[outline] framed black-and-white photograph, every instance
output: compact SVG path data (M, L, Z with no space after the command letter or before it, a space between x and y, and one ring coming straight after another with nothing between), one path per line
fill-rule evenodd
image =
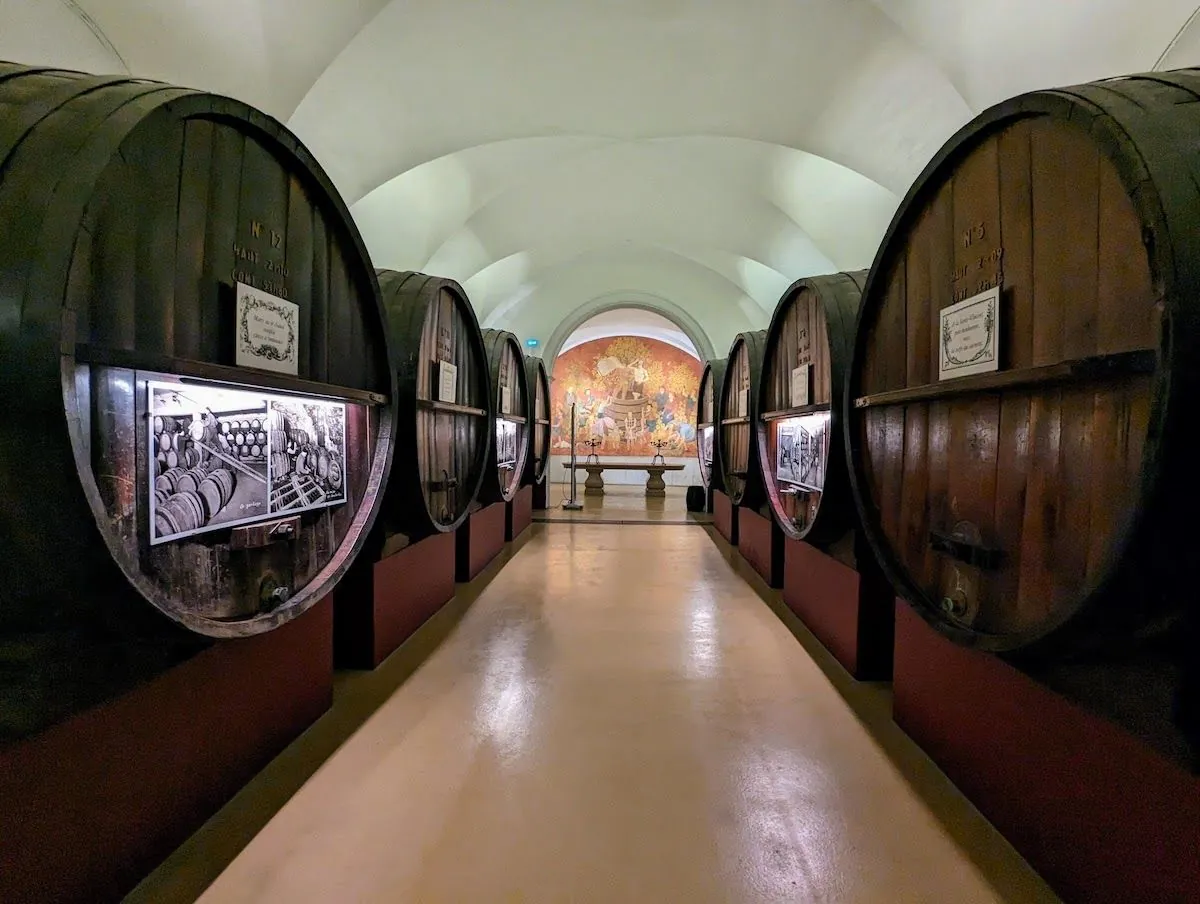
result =
M274 398L269 402L270 478L271 482L270 509L272 514L291 514L346 502L345 445L346 414L344 403L318 399Z
M710 426L706 426L701 430L700 437L700 445L702 458L706 466L710 469L712 468L714 456L714 427Z
M517 456L517 423L499 418L496 422L496 437L497 463L499 467L515 467Z
M171 382L148 380L149 516L149 535L151 545L321 507L335 506L347 501L345 441L346 419L345 403L323 399L282 396L213 383Z
M148 383L150 469L149 524L152 545L259 520L269 515L266 436L267 399L261 394L205 385L186 385L152 381Z
M808 415L779 422L776 474L778 480L791 486L810 491L823 491L827 467L829 415L827 411Z

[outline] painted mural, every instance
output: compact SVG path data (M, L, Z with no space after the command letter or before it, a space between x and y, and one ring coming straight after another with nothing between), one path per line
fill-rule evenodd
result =
M662 455L686 457L695 455L697 395L702 368L702 362L674 346L655 339L624 336L594 340L572 348L555 359L551 391L552 453L570 454L571 404L576 404L577 454L586 455L591 451L588 440L599 440L598 455L652 456L660 450L651 443L663 440Z

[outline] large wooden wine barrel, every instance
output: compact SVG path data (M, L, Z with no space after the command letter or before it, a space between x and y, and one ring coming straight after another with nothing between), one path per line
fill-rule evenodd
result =
M0 683L0 696L27 699L31 707L0 707L0 733L20 734L144 674L163 647L151 637L230 637L267 631L299 615L330 592L356 553L376 513L391 454L393 384L377 287L364 245L338 193L310 154L283 125L237 101L154 82L0 64L0 361L6 413L0 420L0 562L4 596L0 619L5 674L27 676L23 691ZM315 420L324 425L312 451L336 452L340 487L315 476L272 486L267 463L240 460L228 443L236 397L259 418ZM54 700L44 689L77 679L78 684Z
M702 373L698 391L697 455L702 483L705 489L724 491L724 486L719 448L721 433L715 419L724 381L726 363L725 359L714 359L706 362Z
M525 362L526 381L533 398L530 449L528 454L523 483L530 485L541 484L545 479L548 468L551 433L549 381L543 361L540 357L526 357Z
M724 491L735 505L756 509L765 502L765 488L752 428L758 421L759 387L763 371L763 360L766 343L766 330L738 334L731 345L718 407L718 416L720 437L718 451L720 455Z
M396 433L396 455L385 508L380 518L381 529L389 534L402 534L412 542L436 533L453 531L464 521L481 489L488 459L493 408L489 388L487 355L475 313L464 290L455 280L418 273L379 270L378 277L388 318L392 349L398 373L399 421Z
M485 504L511 500L519 488L529 451L531 399L521 347L516 336L508 331L489 329L482 332L488 360L492 404L495 415L495 431L480 499Z
M961 643L1031 656L1099 644L1106 635L1127 643L1153 623L1166 624L1194 595L1194 577L1184 577L1194 546L1197 495L1188 408L1197 396L1200 325L1200 145L1200 72L1181 70L1027 94L987 110L952 138L918 179L891 223L866 285L848 388L846 428L857 500L866 531L892 581L936 627Z
M842 395L853 346L853 338L866 270L801 279L791 285L782 296L768 327L755 440L768 499L774 516L787 536L820 544L830 543L844 535L855 519L846 466L841 425Z

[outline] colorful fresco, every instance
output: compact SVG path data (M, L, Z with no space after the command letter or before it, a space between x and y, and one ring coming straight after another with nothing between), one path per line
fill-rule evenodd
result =
M660 450L651 444L660 440L667 444L660 451L666 456L695 456L697 396L703 363L682 350L655 339L624 336L594 340L572 348L556 358L551 388L552 453L570 454L571 404L576 404L577 454L586 455L592 450L587 441L599 439L598 455L652 456Z

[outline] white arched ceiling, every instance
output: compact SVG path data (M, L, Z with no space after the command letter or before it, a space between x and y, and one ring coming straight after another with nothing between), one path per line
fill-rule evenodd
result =
M675 322L655 312L634 308L617 308L591 317L573 331L558 350L560 355L577 346L594 340L618 336L632 336L655 339L673 346L699 359L700 354L689 337Z
M768 0L756 4L659 0L200 0L0 0L0 59L143 76L231 94L287 122L311 148L345 196L378 266L440 272L463 280L485 323L544 337L623 297L683 316L719 350L739 331L763 327L781 291L798 276L868 266L896 205L917 173L952 132L989 104L1025 90L1200 62L1200 33L1194 0L1010 0L994 5L950 0Z

